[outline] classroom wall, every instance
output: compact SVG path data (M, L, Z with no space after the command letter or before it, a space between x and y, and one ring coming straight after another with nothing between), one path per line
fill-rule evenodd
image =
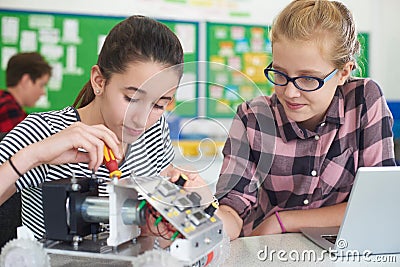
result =
M184 0L177 1L171 0L83 0L56 1L52 0L0 0L0 8L16 10L48 12L110 16L129 16L133 14L141 14L160 19L168 19L233 23L271 25L273 19L283 7L287 5L291 0ZM369 33L369 76L376 80L381 86L388 101L394 102L393 107L400 107L400 95L397 84L397 80L400 75L400 34L400 20L398 13L400 6L400 1L396 0L342 0L352 11L358 26L359 31ZM175 163L179 166L195 165L201 175L214 187L222 162L221 155L211 161L207 157L195 161L191 159L187 161L175 145L176 153ZM188 128L194 133L200 133L209 134L211 128L216 135L225 135L230 126L231 119L219 119L218 124L223 127L215 127L215 123L211 123L208 128L203 121L195 121ZM397 136L400 131L400 111L396 111L397 116ZM200 107L199 114L204 114ZM199 56L204 58L204 54Z
M205 21L217 21L250 24L265 24L270 25L276 14L291 0L244 0L240 1L234 0L195 0L177 1L155 0L115 0L111 1L105 0L74 0L64 1L42 0L0 0L0 8L53 12L121 16L128 16L134 14L142 14L163 19L171 19ZM400 53L398 48L400 44L400 23L398 13L400 6L400 1L396 0L342 0L351 9L357 22L359 30L370 33L370 76L379 82L388 100L400 100L400 94L397 88L397 77L400 77Z

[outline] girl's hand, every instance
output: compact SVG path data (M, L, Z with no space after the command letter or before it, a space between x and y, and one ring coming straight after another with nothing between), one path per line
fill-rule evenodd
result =
M103 161L103 149L105 144L113 151L117 159L122 159L122 153L119 146L120 142L115 134L109 129L102 125L89 126L80 122L76 122L67 128L49 137L31 145L26 148L36 157L36 161L33 162L34 167L43 164L59 164L70 163L87 162L89 169L97 170Z
M22 174L37 166L44 164L61 164L70 163L87 162L89 169L97 170L103 161L103 149L105 144L113 151L117 159L122 159L122 154L119 147L120 142L114 133L103 125L89 126L80 122L76 122L67 128L53 135L38 142L32 144L20 150L12 156L12 160L14 167ZM10 161L5 164L0 165L0 173L4 178L0 184L0 205L5 201L16 191L15 182L19 177L17 173L11 166Z
M213 195L210 189L209 185L198 173L198 172L188 167L183 167L175 166L171 164L160 174L169 177L171 182L174 183L178 180L181 174L185 175L187 179L183 187L190 192L194 192L198 193L201 197L201 201L200 205L204 205L209 204L213 201Z

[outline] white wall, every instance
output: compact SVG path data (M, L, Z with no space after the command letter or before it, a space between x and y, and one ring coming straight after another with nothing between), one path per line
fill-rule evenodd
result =
M270 24L278 12L291 1L289 0L230 0L196 1L205 5L192 6L166 2L162 0L83 0L56 1L52 0L0 0L0 8L53 12L89 14L120 16L128 16L134 14L142 14L158 18L203 21L217 21L258 24ZM400 8L400 1L396 0L342 0L352 11L360 31L370 32L370 76L380 84L388 100L400 100L400 94L397 88L397 80L400 75L400 34L400 20L398 12ZM231 11L239 11L246 12L250 16L241 18L237 17L233 18L227 14Z

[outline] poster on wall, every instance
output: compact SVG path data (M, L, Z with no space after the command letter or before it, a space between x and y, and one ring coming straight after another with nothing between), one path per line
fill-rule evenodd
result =
M362 32L358 34L358 39L360 43L360 51L359 55L357 55L356 59L358 67L357 69L353 71L352 75L358 77L369 77L369 34L364 32Z
M199 26L197 22L180 22L168 20L159 20L172 30L178 37L181 43L184 53L184 73L179 86L175 94L173 102L166 109L172 114L182 117L195 117L198 113L198 77L198 70L199 50L198 46Z
M89 79L91 67L96 64L98 54L107 35L113 26L122 21L124 17L95 16L83 15L1 10L0 15L1 30L0 53L0 88L5 90L5 72L8 60L13 55L19 52L37 51L43 55L52 67L52 75L46 88L46 94L37 102L35 107L27 109L28 113L39 111L56 110L72 104L81 89ZM198 47L197 49L198 24L194 22L164 21L159 21L165 23L172 31L176 32L185 47L185 60L197 61ZM195 116L197 111L197 106L176 110L186 116ZM191 69L183 70L188 77L197 76L196 66L191 65ZM190 94L196 96L198 87L192 86ZM177 97L176 102L182 101L182 97Z
M237 106L244 101L255 97L259 95L268 95L272 93L272 87L265 78L263 70L271 61L271 46L268 35L270 29L266 26L225 24L219 23L207 23L207 59L208 63L206 92L207 98L207 116L211 117L230 118L235 114Z
M52 75L46 88L46 93L36 104L36 106L27 110L28 112L53 110L60 109L73 103L80 90L89 79L91 67L97 62L97 56L105 37L111 28L123 18L112 18L88 17L77 15L71 15L29 12L11 11L3 11L0 12L1 20L1 32L0 55L2 64L0 72L2 78L0 88L5 89L5 75L6 65L10 57L17 52L26 52L37 51L43 55L52 67Z
M206 113L208 117L217 118L232 118L236 112L237 106L244 101L249 100L260 95L271 95L273 92L273 86L266 78L263 71L268 64L272 61L272 50L269 38L269 27L265 26L228 24L218 23L207 23L207 59L208 60L206 94L207 98L206 105ZM352 75L358 77L367 77L369 74L368 64L369 54L369 33L360 33L358 37L360 44L360 53L356 58L358 68L354 70Z

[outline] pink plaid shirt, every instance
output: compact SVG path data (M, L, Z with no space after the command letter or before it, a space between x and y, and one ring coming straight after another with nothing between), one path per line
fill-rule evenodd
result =
M221 205L227 205L236 210L244 222L241 235L246 236L266 218L276 211L287 210L316 208L333 205L347 201L352 187L357 169L362 166L384 166L395 165L392 130L393 120L381 90L377 84L370 79L352 79L338 87L324 119L313 131L301 128L298 124L287 117L281 104L275 95L258 97L239 106L223 151L224 161L217 187L217 195Z

